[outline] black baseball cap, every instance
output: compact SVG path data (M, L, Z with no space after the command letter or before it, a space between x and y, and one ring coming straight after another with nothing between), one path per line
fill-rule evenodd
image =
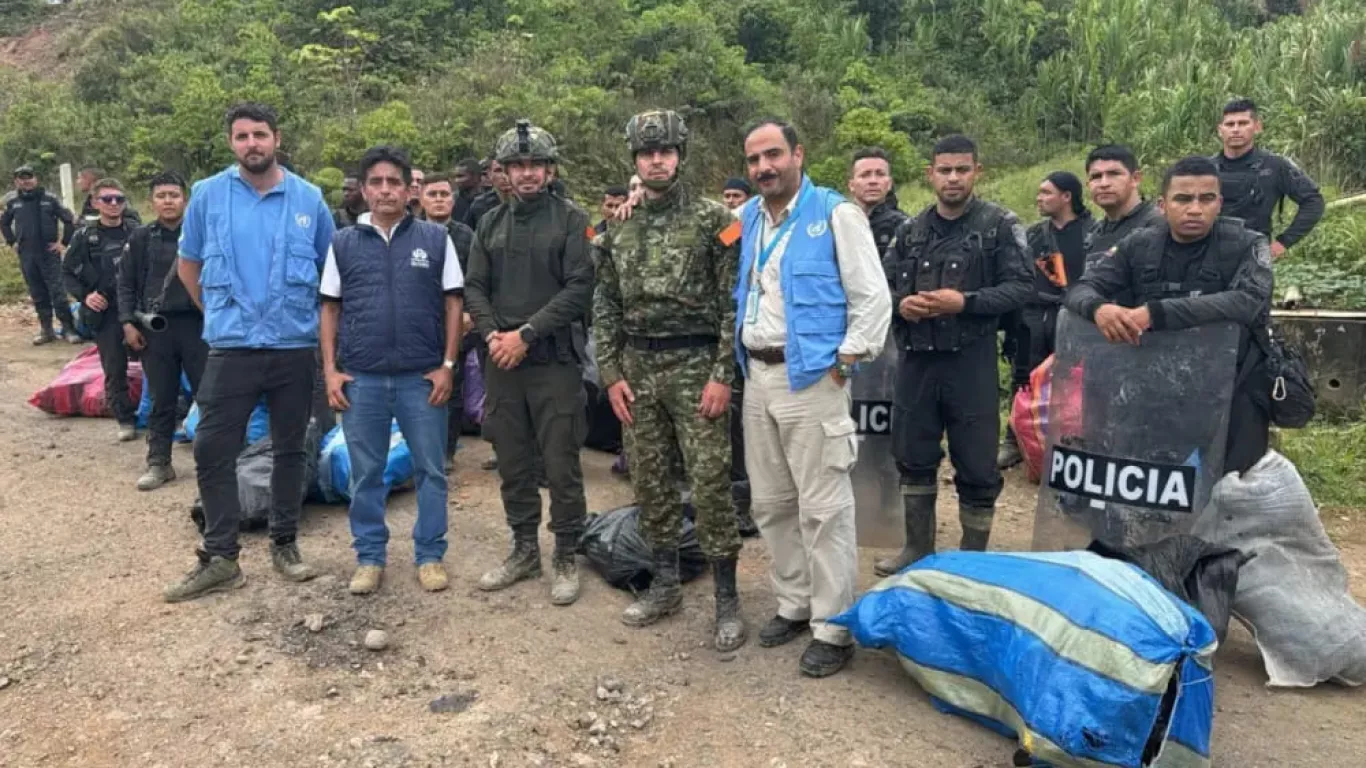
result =
M13 174L15 177L32 176L37 176L36 172L32 166L27 164L24 164L15 169Z

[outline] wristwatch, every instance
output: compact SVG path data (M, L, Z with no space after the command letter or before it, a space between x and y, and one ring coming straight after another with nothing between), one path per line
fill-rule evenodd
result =
M519 336L523 342L529 345L535 341L537 337L537 333L533 327L529 325L523 325L518 331Z
M855 363L848 363L840 361L835 364L834 369L838 376L844 379L851 379L857 372L859 366Z
M448 359L444 359L442 363L443 368L450 370L454 370L457 364L455 360Z

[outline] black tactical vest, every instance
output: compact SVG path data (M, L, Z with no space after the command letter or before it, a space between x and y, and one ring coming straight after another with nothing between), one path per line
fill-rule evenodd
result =
M1193 297L1226 291L1243 260L1247 257L1257 237L1256 233L1247 230L1239 220L1220 217L1211 233L1211 240L1202 258L1191 262L1183 275L1167 274L1169 266L1166 262L1167 230L1159 228L1145 231L1130 258L1137 288L1137 302L1141 304L1160 299Z
M1257 221L1263 209L1265 202L1261 177L1266 168L1265 157L1260 150L1253 149L1247 163L1240 163L1237 168L1231 168L1221 152L1212 158L1218 172L1223 200L1222 209L1223 216L1241 219L1250 227Z
M930 219L934 209L930 208L903 225L897 237L903 242L903 258L894 265L893 281L895 293L905 295L947 288L966 293L990 286L994 268L993 260L997 244L997 232L1007 212L1001 207L975 200L953 237L935 241ZM982 323L964 322L961 314L931 318L915 323L897 323L903 348L913 351L956 351L985 333ZM994 320L990 331L996 330Z

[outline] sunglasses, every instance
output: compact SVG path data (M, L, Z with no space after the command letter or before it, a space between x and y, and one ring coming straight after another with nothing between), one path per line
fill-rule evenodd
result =
M102 195L97 199L101 202L107 204L122 204L126 202L126 197L122 195Z

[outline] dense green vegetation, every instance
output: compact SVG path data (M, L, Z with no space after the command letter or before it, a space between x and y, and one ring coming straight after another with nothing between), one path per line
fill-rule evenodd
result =
M516 117L529 116L561 139L570 191L585 200L629 173L621 130L629 114L647 106L669 106L683 111L695 135L686 172L708 187L739 171L741 126L762 113L791 117L801 129L813 177L841 187L851 150L876 143L891 151L904 209L912 210L930 199L919 170L935 137L959 130L978 138L989 173L980 193L1032 219L1034 187L1049 169L1080 170L1086 146L1103 141L1123 141L1137 148L1153 183L1161 166L1186 153L1213 153L1219 106L1236 94L1263 104L1267 146L1292 155L1334 195L1366 188L1366 4L1358 0L563 0L124 0L115 4L78 0L53 10L38 0L0 0L0 34L18 35L37 23L55 35L43 64L0 69L0 169L30 161L50 171L58 162L96 163L134 182L170 165L197 178L230 162L219 117L229 103L246 98L272 103L281 110L286 151L293 165L332 192L362 148L381 141L406 145L423 167L448 166L464 155L484 155ZM1366 307L1366 205L1331 212L1314 235L1278 264L1278 290L1294 284L1313 305ZM1363 494L1361 430L1326 426L1287 437L1286 451L1302 465L1317 494L1333 503ZM0 256L0 297L24 295L14 259Z

